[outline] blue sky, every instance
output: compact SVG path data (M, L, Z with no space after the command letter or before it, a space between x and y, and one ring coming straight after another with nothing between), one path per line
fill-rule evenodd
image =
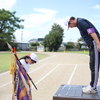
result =
M31 39L36 38L44 38L45 36L45 35L49 34L49 30L50 31L53 24L56 23L61 25L61 26L64 30L64 35L63 42L67 42L71 41L75 42L81 37L79 32L77 28L73 28L68 30L67 32L67 30L63 23L64 19L68 16L81 17L85 18L91 21L95 26L100 33L100 0L0 0L0 9L4 8L4 9L12 11L16 11L16 17L21 17L19 18L24 19L26 20L22 23L20 24L24 25L24 29L22 29L18 30L14 33L17 41L20 41L27 42ZM23 32L22 39L24 40L21 40L21 35Z

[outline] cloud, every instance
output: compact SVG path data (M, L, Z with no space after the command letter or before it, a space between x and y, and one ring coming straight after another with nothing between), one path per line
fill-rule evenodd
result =
M96 9L100 9L100 6L98 4L92 7L90 8Z
M36 9L36 8L33 10L40 12L40 13L44 13L45 14L50 16L48 17L51 17L57 13L58 11L47 9L40 8Z
M16 0L0 0L0 9L4 8L4 9L8 10L15 4Z
M23 34L23 40L26 41L27 41L33 38L37 38L42 35L42 37L46 35L44 34L48 34L50 29L51 29L52 23L55 22L55 16L58 11L49 9L45 9L41 8L40 10L40 8L36 9L37 8L33 9L36 13L29 14L27 15L21 15L20 17L21 19L25 19L25 21L20 24L24 25ZM14 33L16 37L16 40L19 41L21 40L21 30L19 30Z
M21 16L22 19L26 19L25 20L24 24L25 28L36 27L37 27L41 24L43 24L49 21L53 18L54 18L55 14L56 16L57 11L48 9L42 9L44 8L40 9L36 9L35 7L34 11L39 12L38 14L32 13L34 14L25 15Z

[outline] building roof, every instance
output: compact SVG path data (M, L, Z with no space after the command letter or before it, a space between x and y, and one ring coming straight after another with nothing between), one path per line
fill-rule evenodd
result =
M38 39L32 38L34 39L29 40L29 42L40 42L44 40L44 38L36 38Z
M34 42L32 41L37 42L37 39L33 38L34 39L29 40L29 42Z
M30 42L20 41L15 41L15 43L28 43Z
M37 41L43 41L45 39L43 38L38 38Z

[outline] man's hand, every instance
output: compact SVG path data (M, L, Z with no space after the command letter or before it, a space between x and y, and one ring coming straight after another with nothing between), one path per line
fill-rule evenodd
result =
M92 33L90 34L91 36L95 41L97 45L98 50L100 53L100 42L96 34L97 33Z
M99 53L100 51L100 41L98 44L97 42L97 46Z

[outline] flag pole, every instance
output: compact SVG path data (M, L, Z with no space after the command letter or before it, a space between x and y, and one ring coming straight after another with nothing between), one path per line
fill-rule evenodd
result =
M37 91L37 87L36 86L29 75L26 71L24 67L23 68L27 75L30 81L31 81ZM21 65L22 65L16 54L14 52L13 50L13 52L17 60L20 64ZM12 49L11 45L7 42L8 47L11 51Z

